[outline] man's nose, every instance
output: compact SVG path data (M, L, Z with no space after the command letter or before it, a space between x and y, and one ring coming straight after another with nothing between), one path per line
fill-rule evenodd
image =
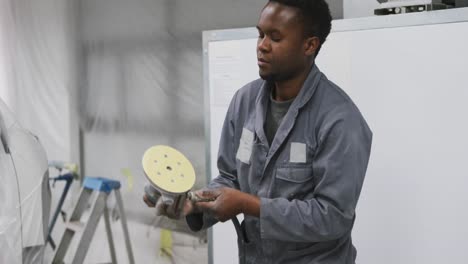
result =
M268 52L270 49L270 42L268 38L269 37L265 37L261 39L260 38L257 44L257 49L262 52Z

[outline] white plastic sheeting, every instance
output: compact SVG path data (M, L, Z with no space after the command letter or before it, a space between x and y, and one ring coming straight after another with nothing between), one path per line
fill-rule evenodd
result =
M178 21L176 13L180 7L178 1L85 1L82 6L86 77L85 87L80 90L81 119L85 133L84 140L85 174L114 178L122 181L124 188L123 196L126 204L132 204L126 210L130 222L134 221L144 224L153 224L157 226L189 232L183 220L179 224L164 217L156 217L154 211L147 208L142 201L143 189L147 182L141 167L141 159L145 150L153 145L161 144L173 146L183 152L193 162L197 176L197 188L206 185L205 165L202 68L201 31L183 36L175 34L171 27ZM125 168L132 172L131 180L121 172ZM121 23L121 16L127 16L127 22Z
M0 263L41 263L43 258L45 235L49 215L50 197L48 186L46 153L51 160L63 160L77 162L78 148L72 149L73 144L77 145L78 121L73 115L71 95L77 82L76 50L73 9L76 0L47 0L41 1L19 0L0 0L0 95L11 109L15 119L9 114L2 113L7 121L10 138L12 142L12 160L2 158L2 175L5 179L0 188L0 193L11 200L16 196L19 200L3 205L4 200L0 201L1 207L0 218L17 223L10 228L2 224L2 228L8 228L4 241L12 248L0 246ZM56 192L55 200L59 199L60 192ZM37 138L33 136L27 131L31 131ZM38 142L38 137L44 149ZM3 188L9 189L3 193Z
M74 93L77 82L76 44L74 22L73 0L47 0L41 1L19 0L0 0L0 64L0 77L5 84L0 87L2 98L10 108L21 125L32 132L40 138L49 159L78 162L78 150L70 147L78 141L78 121L73 107L73 101L70 95Z
M159 236L159 231L148 226L153 225L173 230L179 230L202 238L201 240L194 238L193 243L185 236L174 235L174 260L178 263L207 263L207 257L205 233L191 234L183 221L176 222L158 216L142 202L143 189L147 182L141 167L141 157L148 147L158 144L170 145L184 153L194 165L197 177L196 189L206 185L204 110L202 31L207 29L251 26L256 23L259 11L266 0L219 1L215 0L137 0L133 1L119 0L82 0L82 33L85 57L85 86L80 91L80 110L84 133L84 162L86 175L110 177L120 180L124 186L123 196L127 214L131 231L132 242L148 234L138 232L138 226L147 225L151 236ZM121 172L125 168L132 172L132 180Z
M0 256L0 263L10 263L14 264L18 263L22 263L22 248L21 225L21 212L18 207L19 203L19 187L14 167L10 156L6 151L5 146L3 143L8 142L3 115L0 115L0 132L2 137L2 144L0 144L0 179L2 184L0 184L0 247L2 250Z
M0 97L10 108L10 109L14 107L13 103L15 102L14 94L14 90L12 86L10 86L11 81L13 78L13 73L11 65L12 57L12 30L13 26L12 9L11 2L8 0L0 0Z
M170 145L182 151L193 162L197 175L197 189L206 184L203 118L203 93L201 87L202 69L197 66L201 59L201 53L194 48L202 45L195 42L165 42L155 38L148 46L138 42L128 46L118 43L91 45L87 50L87 86L82 91L82 119L84 126L84 145L85 171L86 175L99 176L116 179L122 182L123 188L122 194L133 243L146 233L137 233L141 225L146 225L153 236L159 236L159 230L148 227L151 225L184 232L203 238L207 233L191 234L184 220L175 222L165 217L156 216L155 211L149 208L142 202L143 188L148 182L142 171L141 160L145 150L151 146L159 144ZM191 261L178 263L204 263L207 259L206 240L174 235L174 259L182 259L185 254L193 255ZM158 248L149 254L157 256ZM131 176L123 174L124 170L131 172ZM136 260L142 259L141 255L136 254ZM161 262L161 257L151 259ZM181 73L186 81L180 81Z
M48 172L46 155L41 145L36 137L26 130L20 127L4 103L0 99L1 131L2 143L0 149L0 200L0 247L1 251L0 258L0 263L42 263L46 238L50 206L50 192L48 182Z

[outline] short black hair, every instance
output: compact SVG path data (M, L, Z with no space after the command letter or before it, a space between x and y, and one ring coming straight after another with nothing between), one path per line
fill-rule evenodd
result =
M322 45L325 41L331 30L331 23L332 19L329 7L325 0L269 0L269 2L276 2L280 4L297 8L300 12L303 20L305 33L307 37L312 36L318 37L320 41L320 44L316 52L315 56L317 56L320 50Z

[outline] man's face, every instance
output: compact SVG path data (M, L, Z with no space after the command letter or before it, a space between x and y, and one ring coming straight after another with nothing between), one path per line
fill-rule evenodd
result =
M305 41L303 25L300 19L300 11L292 7L286 6L275 2L271 2L266 5L261 14L257 27L259 34L257 45L257 57L259 69L259 73L262 79L274 81L283 81L291 79L304 70L307 65L307 58L304 48Z

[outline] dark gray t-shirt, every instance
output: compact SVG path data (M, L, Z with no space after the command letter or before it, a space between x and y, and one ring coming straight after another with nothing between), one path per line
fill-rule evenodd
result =
M273 95L270 94L269 106L266 114L265 127L265 131L268 142L271 145L277 130L281 123L289 108L294 100L294 98L290 100L286 101L277 101L273 99Z

